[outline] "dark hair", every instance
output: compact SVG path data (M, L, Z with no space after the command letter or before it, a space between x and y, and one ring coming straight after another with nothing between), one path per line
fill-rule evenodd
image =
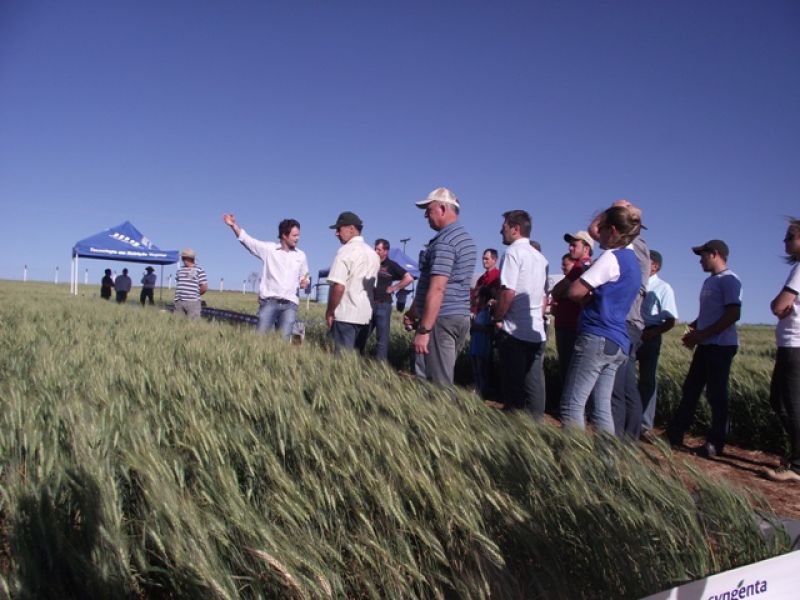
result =
M796 235L800 235L800 219L793 217L787 217L787 221L789 222L788 229L794 230ZM794 264L798 262L798 259L792 255L787 255L784 260L789 264Z
M390 251L390 244L388 240L382 238L378 238L377 240L376 238L374 245L380 245L388 251L389 249Z
M494 260L497 260L498 256L498 251L494 248L486 248L483 252L483 254L490 253L490 254Z
M572 258L570 253L565 253L561 258L562 262L564 259L568 259L574 262L578 262L576 260Z
M292 229L296 227L300 230L300 224L297 220L293 219L285 219L280 222L278 227L279 233L279 237L282 237L291 233Z
M523 210L514 210L503 213L504 220L511 226L518 226L523 237L529 237L531 232L531 219L529 214Z
M124 275L126 275L128 273L128 269L127 268L123 268L122 273Z
M540 252L542 251L541 244L536 240L530 240L530 245L538 251Z
M618 248L626 246L632 242L639 234L641 230L641 213L637 210L631 210L626 206L612 206L602 213L598 227L614 227L620 235L620 241L613 248Z

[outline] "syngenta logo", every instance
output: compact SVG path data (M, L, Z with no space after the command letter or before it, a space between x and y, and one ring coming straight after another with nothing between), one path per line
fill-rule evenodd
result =
M742 579L735 587L725 592L709 596L707 600L737 600L752 597L767 592L768 585L766 580L757 580L753 583L745 584Z
M128 244L136 248L143 246L147 248L150 248L152 244L148 238L143 237L141 241L135 240L123 234L116 232L114 232L108 235L114 239Z

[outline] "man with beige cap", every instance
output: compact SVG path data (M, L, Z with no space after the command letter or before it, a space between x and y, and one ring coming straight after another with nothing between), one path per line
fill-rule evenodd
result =
M566 273L565 277L554 286L550 293L554 303L551 309L555 322L556 344L559 363L559 371L563 385L565 380L577 335L578 320L582 309L580 304L571 300L567 296L567 292L571 283L579 279L583 272L591 266L594 241L587 231L583 230L573 233L566 233L563 237L568 244L568 253L574 264L571 270Z
M470 285L475 267L477 252L473 239L459 221L460 204L458 199L449 189L441 187L434 190L423 200L416 203L417 207L422 209L431 229L437 232L420 257L420 276L413 306L403 317L407 327L415 327L414 348L418 358L424 361L426 379L442 385L452 385L456 357L464 344L470 325Z
M181 251L182 266L178 269L176 274L175 307L174 314L185 315L192 319L198 319L201 315L201 303L200 296L204 294L208 288L206 273L203 268L196 264L196 254L190 247Z

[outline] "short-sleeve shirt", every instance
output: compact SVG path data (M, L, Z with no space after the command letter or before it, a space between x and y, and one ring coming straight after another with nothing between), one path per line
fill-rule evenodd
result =
M309 271L306 255L303 251L297 248L291 249L284 249L279 243L259 240L248 235L245 230L241 228L238 240L247 250L263 262L261 282L259 288L259 298L279 298L298 304L299 300L297 293L300 281Z
M779 320L776 329L776 341L778 347L800 347L800 263L796 263L792 268L783 288L790 290L796 294L792 309L789 315Z
M176 273L176 278L175 301L199 301L201 296L200 291L200 286L207 283L206 273L203 268L197 265L191 266L181 266Z
M658 326L662 325L666 320L673 319L678 320L678 314L674 292L671 286L654 274L648 279L647 293L642 303L641 310L645 323L645 327Z
M741 282L737 275L727 268L720 273L710 276L704 281L700 295L700 308L697 320L697 329L702 330L717 322L724 314L726 307L734 305L740 306L742 301L742 287ZM701 345L715 345L738 346L738 337L735 323L718 334L702 340Z
M470 283L475 269L477 250L474 242L464 227L457 221L443 228L430 241L426 249L421 253L420 274L415 301L416 314L422 315L432 275L443 275L448 279L438 316L470 316Z
M610 339L627 353L630 345L630 340L627 332L626 319L631 306L640 290L641 282L639 263L633 250L629 247L621 249L606 250L580 278L593 289L592 298L582 311L579 322L578 333L589 333Z
M337 252L327 278L330 283L337 283L344 286L344 293L340 302L334 312L334 319L340 322L360 325L369 323L373 313L373 301L374 289L380 264L379 258L374 249L365 243L362 236L355 236L341 246Z
M408 272L393 260L386 258L380 265L377 277L377 283L374 293L374 298L375 302L385 303L392 301L392 295L386 292L387 287L391 286L392 282L402 280Z
M142 277L141 281L142 285L145 289L152 289L156 286L157 277L154 273L150 272Z
M582 310L582 305L573 301L568 299L566 295L558 300L552 311L555 318L555 328L575 331L577 329L579 317ZM571 270L567 273L565 277L569 282L573 282L580 278L584 271L591 266L591 258L581 262L576 262Z
M501 262L500 284L503 288L515 291L515 296L503 320L503 329L513 337L528 342L544 342L546 338L543 315L543 302L546 293L547 261L541 253L531 246L528 238L520 238L510 245Z

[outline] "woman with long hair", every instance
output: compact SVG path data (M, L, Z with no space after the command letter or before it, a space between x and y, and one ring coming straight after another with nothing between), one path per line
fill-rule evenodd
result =
M776 359L770 387L770 400L782 423L789 437L790 445L790 452L777 469L768 469L766 474L769 479L780 482L800 482L800 297L800 219L790 218L784 241L786 260L792 267L789 276L780 292L772 301L770 307L773 313L778 319L776 330Z
M641 213L632 206L613 206L599 215L598 232L600 245L605 251L580 278L572 283L567 293L568 299L585 304L578 323L577 337L561 398L561 419L564 426L585 428L584 411L589 396L594 389L592 421L595 428L614 434L614 424L611 409L611 398L616 371L627 359L627 352L630 342L625 321L628 312L641 286L641 272L635 253L629 246L641 231Z

